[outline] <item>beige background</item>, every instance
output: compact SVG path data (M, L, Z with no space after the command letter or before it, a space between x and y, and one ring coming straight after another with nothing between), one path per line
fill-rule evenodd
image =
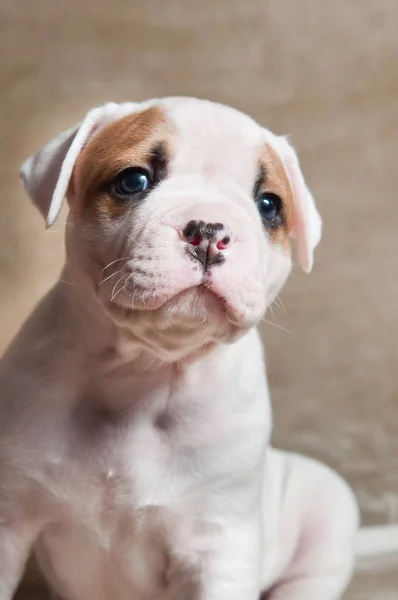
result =
M160 95L177 94L201 96L231 104L247 112L278 133L290 133L300 153L303 167L317 198L325 223L325 233L312 276L303 276L297 267L281 297L289 317L274 305L276 328L271 312L263 329L268 352L269 372L276 414L275 443L317 456L339 469L356 488L366 522L398 521L398 262L398 171L397 166L398 98L398 3L394 0L201 0L95 0L83 2L79 0L0 0L0 308L0 351L6 345L30 309L56 278L62 259L63 219L48 233L18 184L17 170L21 161L49 138L78 121L87 109L106 100L138 100ZM351 599L380 598L388 600L398 597L398 578L391 570L357 577L347 597Z

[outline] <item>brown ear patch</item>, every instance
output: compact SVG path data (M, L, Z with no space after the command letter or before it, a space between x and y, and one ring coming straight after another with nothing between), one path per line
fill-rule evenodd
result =
M282 161L274 149L267 143L262 149L259 160L260 169L263 174L263 180L260 186L260 191L268 191L277 195L282 199L283 207L283 222L278 226L269 230L270 236L273 241L287 247L290 247L290 234L293 223L294 202L293 193L284 167Z
M161 167L163 177L165 173L165 164L171 156L173 144L173 137L172 128L163 111L158 107L153 107L146 110L123 117L105 126L93 137L82 151L76 163L73 175L70 196L72 197L71 212L78 212L80 216L87 211L104 218L116 218L122 215L130 208L129 203L118 203L111 193L108 185L121 170L130 167L139 167L150 171L159 168L155 161L159 161L159 148L162 148L162 165L153 176L159 180Z

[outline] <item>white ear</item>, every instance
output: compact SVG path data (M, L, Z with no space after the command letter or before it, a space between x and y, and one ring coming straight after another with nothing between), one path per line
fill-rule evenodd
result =
M270 142L280 157L284 166L293 192L294 200L294 219L292 231L292 236L296 241L299 261L304 271L310 272L313 265L313 253L321 238L322 232L322 221L313 197L305 182L299 163L296 152L285 137L277 136L270 134Z
M82 149L93 134L106 123L123 114L133 111L136 105L128 103L120 105L113 103L108 103L89 112L80 125L61 134L50 142L36 154L28 158L22 165L20 169L20 177L27 192L46 220L47 227L51 226L58 216L65 198L75 162Z

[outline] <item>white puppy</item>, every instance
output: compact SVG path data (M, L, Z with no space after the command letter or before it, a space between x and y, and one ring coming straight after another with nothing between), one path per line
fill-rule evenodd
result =
M11 599L32 548L53 590L65 600L258 600L263 591L272 600L335 600L341 597L352 573L358 517L356 501L347 485L327 468L311 460L270 449L271 413L261 345L255 327L289 275L291 264L289 237L295 237L302 268L311 270L313 250L320 238L321 222L291 146L236 110L205 101L174 98L140 104L109 104L91 111L77 128L64 133L23 164L21 173L26 189L51 226L67 195L70 209L66 230L67 261L60 280L27 321L0 364L0 600Z

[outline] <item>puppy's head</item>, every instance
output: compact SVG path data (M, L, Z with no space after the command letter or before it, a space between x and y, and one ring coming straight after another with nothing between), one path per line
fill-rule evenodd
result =
M165 345L171 350L187 344L193 347L214 340L228 341L257 323L285 281L291 266L290 238L295 238L300 262L305 270L311 270L313 251L320 238L321 221L301 172L295 152L285 138L276 136L237 110L202 100L174 98L138 104L109 104L91 111L77 128L64 133L23 164L20 173L26 189L51 226L55 220L66 195L70 206L66 239L69 269L90 284L102 306L114 319L133 329L147 343L154 346Z

